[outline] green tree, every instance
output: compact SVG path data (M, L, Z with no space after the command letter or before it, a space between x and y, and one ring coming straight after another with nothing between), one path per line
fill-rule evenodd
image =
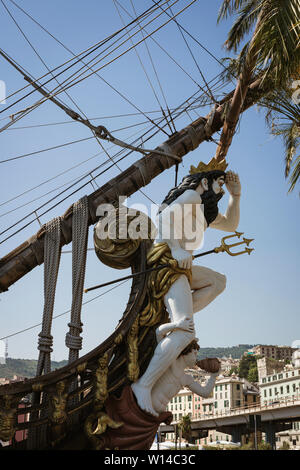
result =
M256 357L254 356L249 356L244 356L242 357L240 362L239 365L238 373L239 377L244 378L248 380L248 378L249 372L252 367L253 371L256 367L257 370Z
M290 186L289 191L293 190L300 176L300 107L294 95L295 90L292 89L293 79L287 85L279 90L275 90L259 102L259 106L266 108L266 121L272 135L282 138L284 144L285 154L285 177L289 179Z
M191 420L189 415L184 415L180 421L179 424L179 428L181 429L182 437L189 442L190 442L192 438L191 432Z
M219 14L218 21L226 18L231 15L235 15L236 19L228 34L225 44L228 50L238 54L236 58L231 62L232 69L239 77L235 92L227 113L216 157L219 161L225 157L230 146L251 79L256 76L261 80L261 84L268 83L268 92L263 103L271 113L273 117L276 112L285 120L286 104L291 105L291 82L299 77L300 65L300 7L299 0L223 0ZM300 175L300 158L296 156L296 149L299 145L299 108L296 103L292 119L287 122L282 122L279 116L279 122L273 124L273 134L282 136L286 147L286 177L289 173L292 162L294 167L291 177L291 191ZM281 95L285 94L283 103Z
M272 450L272 448L271 444L264 442L266 441L261 441L258 445L258 450Z
M229 374L230 375L234 374L233 373L237 375L238 375L239 368L236 366L234 366L230 369Z
M258 382L258 373L257 364L255 363L256 364L251 364L249 368L247 379L248 381L253 383L254 382Z

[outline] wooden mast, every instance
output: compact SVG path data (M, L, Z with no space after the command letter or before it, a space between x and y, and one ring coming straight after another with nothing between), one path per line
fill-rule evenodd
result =
M178 163L177 159L158 154L154 151L136 162L124 171L97 190L88 196L89 210L89 226L97 222L96 212L97 208L101 203L112 203L118 201L119 196L130 196L139 189L149 184L151 180L167 169ZM199 118L182 130L176 133L157 149L161 151L164 147L166 152L174 154L181 158L199 146L203 141L207 140L216 132L222 128L224 121L224 109L233 97L233 91L225 96L213 113ZM9 287L44 261L44 231L43 226L38 232L7 255L0 259L0 292L6 291ZM244 111L253 105L270 90L260 87L260 79L256 79L250 85L242 110ZM72 242L72 204L62 217L62 246Z

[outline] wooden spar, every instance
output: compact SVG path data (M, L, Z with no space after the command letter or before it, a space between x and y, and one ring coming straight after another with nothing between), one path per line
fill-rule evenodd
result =
M96 213L97 207L103 203L112 203L118 200L119 196L130 196L139 189L149 184L151 180L167 169L179 162L168 156L164 157L154 151L136 162L103 186L88 196L89 212L89 225L95 224L97 220ZM44 261L44 231L43 226L38 232L7 255L0 259L0 292L7 291L9 287ZM199 146L204 140L208 140L213 134L221 129L223 124L225 106L232 98L234 90L220 101L220 106L215 109L214 114L199 118L188 126L172 136L161 146L159 151L165 146L167 152L182 157ZM257 102L257 101L270 90L260 88L260 79L255 79L250 86L243 107L242 111L246 110ZM64 246L72 241L72 204L61 218L62 241L60 245Z
M221 133L219 145L216 152L215 158L219 162L226 158L227 153L231 144L239 118L248 90L248 87L252 79L257 59L258 49L253 47L254 39L259 28L262 12L261 12L257 21L255 30L248 49L251 53L248 52L243 70L239 77L235 91L229 107L228 113L225 117L222 133Z

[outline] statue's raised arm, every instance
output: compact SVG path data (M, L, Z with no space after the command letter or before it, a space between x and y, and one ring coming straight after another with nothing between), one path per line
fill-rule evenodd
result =
M210 224L211 228L215 228L223 231L234 232L237 228L239 223L240 215L240 207L241 185L238 174L231 171L226 172L225 184L230 196L227 209L224 215L218 213L217 218Z

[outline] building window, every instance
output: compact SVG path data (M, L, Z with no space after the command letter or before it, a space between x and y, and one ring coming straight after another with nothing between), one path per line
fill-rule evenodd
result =
M286 392L289 393L290 392L290 388L288 384L286 387Z
M280 393L283 394L284 393L283 390L283 386L281 386L280 389Z
M265 388L264 393L264 397L267 397L267 390Z
M272 389L269 389L269 396L272 396Z
M240 390L240 384L237 384L236 387L237 390Z

